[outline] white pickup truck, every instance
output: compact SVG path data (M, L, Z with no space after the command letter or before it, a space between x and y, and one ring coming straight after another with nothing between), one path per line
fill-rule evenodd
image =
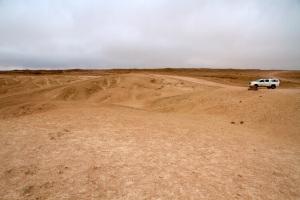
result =
M271 78L267 78L269 79L260 79L253 81L250 82L249 85L250 88L255 88L257 89L259 87L265 87L269 88L274 89L280 85L280 83L279 79Z

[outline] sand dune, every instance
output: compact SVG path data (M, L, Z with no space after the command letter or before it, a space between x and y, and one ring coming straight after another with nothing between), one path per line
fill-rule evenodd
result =
M209 71L153 70L103 71L74 71L53 74L49 72L36 75L20 72L0 74L0 160L2 164L0 168L0 198L5 199L235 199L300 199L300 134L300 93L298 72L293 73L286 71L241 71L215 70ZM262 76L274 76L282 78L283 87L275 90L261 89L257 91L247 91L247 83L249 79Z

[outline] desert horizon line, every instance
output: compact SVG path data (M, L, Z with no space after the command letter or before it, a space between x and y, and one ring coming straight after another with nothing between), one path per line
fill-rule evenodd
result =
M24 70L33 71L45 70L49 71L56 70L60 71L61 70L149 70L170 69L202 69L223 70L264 70L269 71L267 70L286 71L299 71L300 67L280 67L282 68L272 67L268 68L264 67L246 67L240 66L242 67L228 66L221 67L215 66L205 66L193 67L187 66L189 67L175 66L163 66L147 67L148 66L133 67L110 66L105 67L101 66L96 67L94 66L77 66L55 67L51 66L45 67L41 66L37 67L23 66L0 66L0 70L1 71L20 71ZM1 69L3 67L5 69Z

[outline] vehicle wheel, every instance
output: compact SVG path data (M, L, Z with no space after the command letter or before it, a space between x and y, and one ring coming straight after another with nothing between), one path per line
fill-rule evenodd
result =
M276 88L276 85L271 85L271 88L274 89Z
M258 86L256 83L254 86L257 90Z

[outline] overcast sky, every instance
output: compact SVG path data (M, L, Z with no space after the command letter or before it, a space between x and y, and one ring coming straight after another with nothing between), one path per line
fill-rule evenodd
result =
M113 67L117 68L134 67L211 67L226 68L300 69L300 0L109 0L0 0L0 69L5 69L24 66L28 68L98 67L106 68Z

